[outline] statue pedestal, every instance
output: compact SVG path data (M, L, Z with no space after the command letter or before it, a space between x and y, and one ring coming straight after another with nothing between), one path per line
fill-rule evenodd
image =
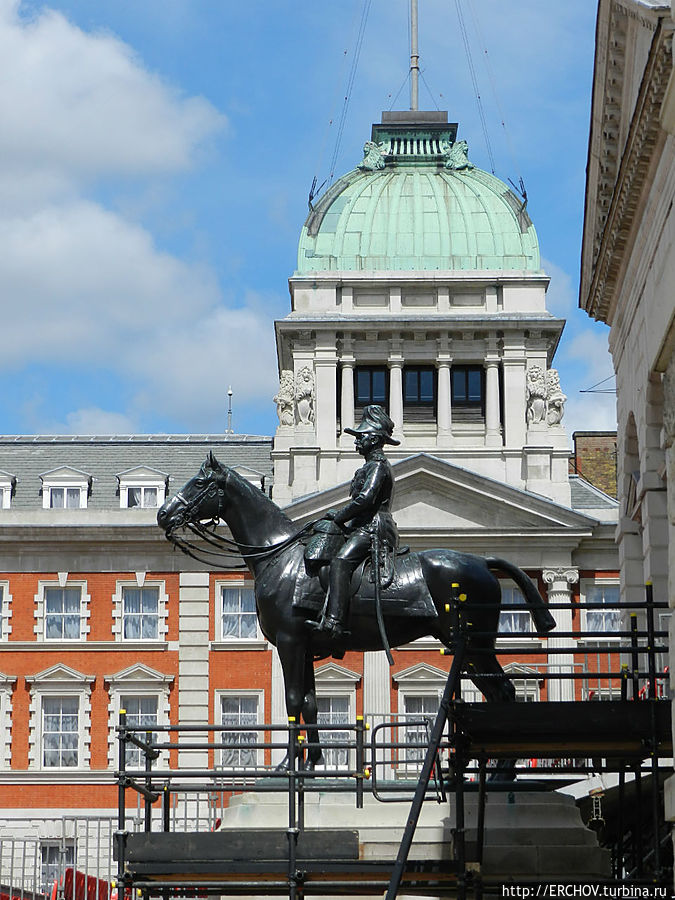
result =
M485 882L499 883L509 879L539 881L547 879L586 881L608 877L610 873L610 853L598 847L595 833L585 827L572 797L556 792L535 792L489 793L486 806L484 852L480 871ZM410 809L410 802L382 803L370 795L364 796L364 809L356 809L353 794L327 792L305 793L304 825L309 828L352 829L358 832L359 858L367 860L395 861ZM288 823L288 797L284 794L250 792L232 797L228 808L224 811L221 830L243 831L262 827L284 829ZM410 860L453 859L454 796L450 795L449 804L438 804L431 800L424 805L409 857ZM477 794L468 792L465 796L465 817L467 861L475 861L477 854Z

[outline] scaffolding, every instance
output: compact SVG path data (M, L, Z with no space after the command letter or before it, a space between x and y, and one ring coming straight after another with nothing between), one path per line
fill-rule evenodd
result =
M586 817L612 855L611 884L662 885L672 884L672 861L660 790L666 772L672 773L672 745L667 667L656 667L665 657L664 632L655 629L655 611L667 605L653 601L650 585L639 608L616 603L630 627L614 633L612 648L597 642L596 633L556 633L556 645L527 649L529 653L579 655L579 639L585 640L585 659L596 658L593 670L558 671L558 665L536 675L544 680L583 682L589 699L592 679L600 702L585 700L518 703L472 703L461 700L467 642L478 637L469 627L458 592L450 600L455 623L451 666L436 719L407 717L401 741L400 720L381 720L371 729L361 716L349 725L319 725L321 732L344 732L330 747L347 751L348 766L319 770L307 764L309 746L305 727L297 722L239 726L248 736L244 744L233 724L153 726L153 730L130 727L123 711L119 720L118 825L115 838L119 890L139 890L147 897L222 895L287 895L293 900L306 894L354 895L381 894L392 900L402 891L462 897L489 893L496 885L482 876L486 799L491 792L551 791L591 775L611 773L617 785L609 792L596 790L588 796ZM402 801L412 804L396 859L363 859L356 830L305 827L306 797L317 792L352 792L356 808L362 808L366 792L380 802ZM220 830L217 816L211 832L175 830L176 810L190 796L207 796L213 809L225 808L231 795L250 791L283 793L287 798L287 827ZM410 851L422 806L429 798L441 802L452 799L452 852L441 859L416 858ZM186 751L208 754L208 767L158 768L157 760ZM131 834L127 827L128 792L141 796L144 807L144 831ZM466 841L465 802L470 793L476 808L475 840ZM143 769L129 769L126 765L128 747L139 748L146 763ZM271 751L286 751L286 768L270 765ZM585 603L574 607L607 610L608 604ZM392 781L381 773L399 773ZM562 638L576 643L561 646Z

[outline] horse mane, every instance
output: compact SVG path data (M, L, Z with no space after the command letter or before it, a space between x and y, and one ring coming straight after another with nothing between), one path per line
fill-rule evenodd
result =
M206 477L213 473L217 480L223 479L230 494L233 486L241 500L243 506L252 504L256 507L255 514L257 520L266 522L266 531L271 531L266 540L259 542L265 544L274 543L279 540L292 535L297 531L297 527L292 521L268 495L259 487L250 482L231 467L220 464L211 452L199 472ZM231 504L235 510L237 504Z

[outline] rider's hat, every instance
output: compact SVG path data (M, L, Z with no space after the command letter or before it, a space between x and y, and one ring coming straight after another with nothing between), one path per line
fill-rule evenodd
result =
M394 428L394 423L382 407L378 405L369 405L364 408L360 424L355 428L345 428L344 431L349 434L356 436L360 434L367 433L375 434L383 438L385 443L399 446L400 442L391 436Z

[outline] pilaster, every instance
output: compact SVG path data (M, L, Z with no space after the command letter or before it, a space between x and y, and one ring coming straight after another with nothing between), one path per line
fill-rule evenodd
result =
M204 724L209 723L209 622L210 596L208 572L180 572L179 580L178 722L185 725ZM179 754L179 767L190 768L208 767L208 750L181 750ZM194 741L208 741L208 735L199 733L191 736Z
M317 339L315 355L315 400L314 404L316 439L320 447L324 449L336 448L337 442L336 428L337 416L337 363L336 336L335 331L321 333Z
M525 414L526 392L526 359L523 338L505 338L503 356L504 390L504 444L510 448L520 449L524 446L526 439L526 421Z

